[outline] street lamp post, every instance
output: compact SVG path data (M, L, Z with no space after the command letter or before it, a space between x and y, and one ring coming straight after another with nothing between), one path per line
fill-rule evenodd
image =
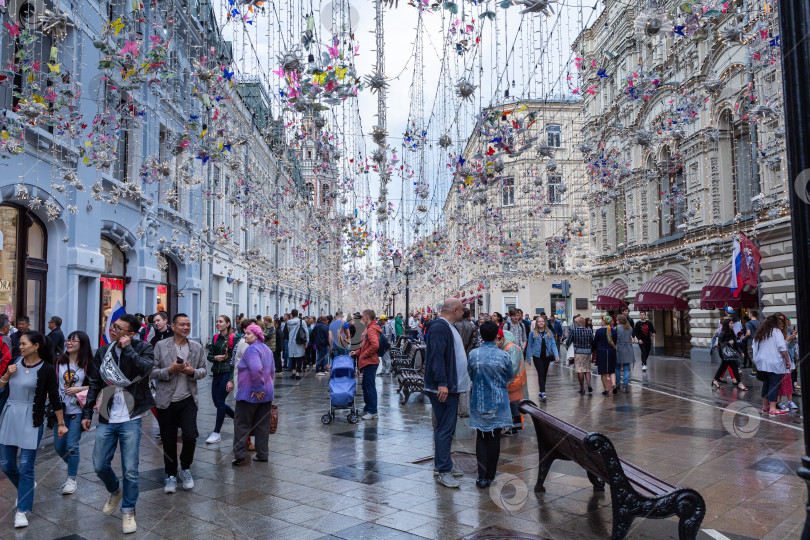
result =
M810 366L803 366L803 360L810 348L810 302L806 301L810 293L808 282L803 279L810 265L810 204L808 194L808 181L810 169L810 96L806 89L807 78L810 73L810 40L806 39L810 32L810 2L805 1L779 2L780 35L782 43L782 71L788 176L788 188L790 204L797 318L799 322L798 341L799 349L804 356L798 362L802 388L802 404L805 451L798 474L807 484L810 499L810 399ZM810 540L810 504L807 504L802 539Z
M406 300L405 299L406 306L405 317L407 322L410 313L409 306L409 277L411 273L407 268L404 272L406 279L406 292L405 290ZM395 271L398 271L401 265L402 261L402 256L399 252L395 252L392 257L392 261Z
M396 315L396 307L395 298L397 294L396 291L393 291L392 294L392 307L391 309L392 313L392 317L395 317Z

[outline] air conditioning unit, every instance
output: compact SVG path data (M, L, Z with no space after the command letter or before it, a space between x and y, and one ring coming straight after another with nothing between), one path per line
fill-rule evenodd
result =
M7 7L9 18L12 22L18 23L21 28L30 29L36 28L40 25L39 16L42 15L47 7L44 0L10 0Z

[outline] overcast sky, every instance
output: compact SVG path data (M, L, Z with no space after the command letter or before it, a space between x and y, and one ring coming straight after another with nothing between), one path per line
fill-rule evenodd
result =
M583 27L592 24L601 9L599 0L553 4L554 13L550 18L540 14L520 15L521 5L502 10L495 1L479 4L460 1L457 15L445 9L423 12L424 31L421 48L423 54L422 93L414 85L415 48L419 11L402 0L398 8L386 9L384 32L386 74L389 79L387 106L389 144L397 157L417 167L421 154L401 149L402 139L410 118L427 126L429 120L428 145L424 151L425 179L430 185L429 215L420 217L425 221L420 233L429 232L441 219L441 208L452 178L449 166L461 151L473 127L479 108L521 97L571 96L570 70L571 44ZM331 41L331 2L305 2L294 0L286 4L265 3L265 13L252 16L253 24L232 21L224 25L225 36L234 42L237 74L260 76L272 92L276 114L280 109L279 89L283 80L271 72L278 68L277 56L301 35L305 27L305 13L314 12L316 40L322 49ZM370 154L376 147L369 136L377 121L377 96L365 89L354 103L336 107L339 126L331 126L348 150ZM356 26L353 30L359 53L354 59L359 75L373 74L376 61L374 3L336 0L337 9L351 9ZM404 183L395 175L389 189L388 199L393 202L396 220L389 222L389 235L406 242L414 239L415 197L411 179ZM363 208L367 195L376 200L379 193L379 182L376 174L360 175L345 211L370 214L370 208ZM464 76L477 85L473 100L464 101L456 96L454 86ZM454 144L448 151L442 151L435 142L444 133L450 134ZM229 0L218 0L218 19L224 22ZM456 45L466 38L470 50L459 54ZM485 11L496 12L495 21L481 19L480 14ZM472 34L461 33L468 23L472 25ZM412 95L420 95L421 99L412 101ZM456 34L449 32L458 23ZM510 98L503 96L508 86ZM402 216L408 220L403 227Z

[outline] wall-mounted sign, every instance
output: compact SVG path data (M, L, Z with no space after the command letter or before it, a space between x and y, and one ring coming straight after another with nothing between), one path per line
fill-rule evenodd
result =
M233 292L226 292L225 295L225 304L228 305L232 305L233 303Z
M167 286L163 285L159 285L157 288L158 295L159 294L166 294L167 292Z
M102 277L100 278L103 288L109 290L115 290L124 291L124 280L122 279Z

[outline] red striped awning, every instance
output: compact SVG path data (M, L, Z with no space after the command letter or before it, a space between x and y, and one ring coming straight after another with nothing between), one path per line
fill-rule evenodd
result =
M758 303L758 299L756 291L750 292L744 290L739 297L734 297L730 288L731 276L731 261L713 273L702 289L701 300L701 309L711 310L724 308L728 306L735 309L756 307Z
M628 306L624 299L628 292L628 286L624 281L616 279L598 293L596 303L596 309L603 310L617 310Z
M689 307L685 292L689 285L687 281L677 273L671 272L665 272L651 279L640 288L635 298L635 310L652 310L656 309L671 310L688 310Z

